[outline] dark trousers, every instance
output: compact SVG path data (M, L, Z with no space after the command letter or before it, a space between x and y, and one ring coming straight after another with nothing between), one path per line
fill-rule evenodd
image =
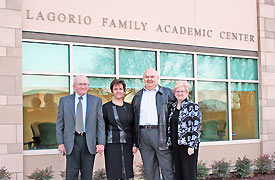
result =
M86 141L86 137L84 136L76 135L75 137L73 150L71 154L70 155L66 155L66 180L78 180L79 172L80 170L81 176L81 180L92 180L93 168L95 155L89 153Z
M130 144L111 143L107 143L105 147L104 155L105 161L105 165L107 177L108 180L125 179L134 177L133 168L133 162L132 145Z
M188 146L183 145L181 146L173 147L173 157L175 168L175 179L178 180L197 180L197 169L198 153L198 149L196 150L195 151L193 155L188 155Z

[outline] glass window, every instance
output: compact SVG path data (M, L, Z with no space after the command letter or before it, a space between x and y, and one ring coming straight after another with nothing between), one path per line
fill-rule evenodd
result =
M231 79L246 80L258 80L258 71L257 60L255 59L237 58L230 58L231 74Z
M68 45L50 44L39 43L23 42L22 47L23 71L45 72L68 72L68 60L69 62L68 55Z
M229 140L229 135L228 124L232 122L232 134L233 140L246 139L254 139L259 138L258 89L258 83L246 82L252 80L258 80L258 59L246 58L230 57L230 68L231 78L228 80L227 63L227 56L207 55L198 54L197 56L193 53L168 52L132 49L109 48L84 45L65 45L54 43L23 42L22 54L23 64L23 107L24 149L43 149L56 148L55 127L58 105L60 97L68 95L72 85L69 80L70 77L74 77L78 74L82 74L88 76L90 84L88 92L102 99L103 104L112 100L112 94L110 88L110 83L116 78L123 78L126 84L126 90L124 101L131 103L134 96L138 91L144 87L142 76L145 70L150 67L154 68L159 67L160 79L160 85L172 89L176 81L182 79L188 79L190 86L189 100L193 101L197 100L202 112L202 130L201 141L224 141ZM231 110L228 106L228 94L231 90ZM197 74L195 74L194 68L195 64L194 57L197 57ZM41 74L39 75L24 75L32 72ZM229 109L232 115L228 120L228 113ZM231 89L228 90L228 83L231 83ZM198 90L196 98L195 96L195 89ZM159 61L157 61L157 53L159 53Z
M161 86L168 87L172 89L172 91L174 86L176 82L177 81L179 80L177 80L160 80L160 82ZM189 94L188 96L189 100L194 101L194 88L193 81L188 81L188 82L190 85L190 89Z
M216 56L210 56L202 55L198 55L197 58L197 76L198 78L209 79L226 79L227 77L227 64L226 57Z
M143 80L141 79L124 79L124 82L125 80L127 90L126 91L124 101L130 103L131 103L134 96L138 91L144 87Z
M107 102L112 100L112 94L110 89L110 85L114 78L97 78L88 77L90 86L89 87L88 93L89 93L96 96L101 98L103 104Z
M227 83L219 82L198 82L198 103L200 107L200 109L202 113L202 130L201 141L217 141L228 140L227 119Z
M68 95L69 89L69 82L68 77L54 76L23 75L23 123L24 149L42 149L57 148L56 136L55 135L57 111L58 111L58 105L60 97Z
M161 52L160 55L160 74L161 76L174 77L193 77L194 72L193 69L193 55L188 54L176 53L171 53Z
M119 74L122 75L143 75L143 72L147 69L151 67L156 68L156 53L152 51L131 50L124 49L120 49L119 52Z
M258 112L258 98L257 96L258 92L257 88L257 84L243 83L232 83L231 86L231 98L232 126L232 134L233 140L242 139L252 139L259 138Z
M73 62L74 60L73 72L78 73L100 74L114 74L115 72L115 53L114 49L110 48L93 47L77 46L73 46Z

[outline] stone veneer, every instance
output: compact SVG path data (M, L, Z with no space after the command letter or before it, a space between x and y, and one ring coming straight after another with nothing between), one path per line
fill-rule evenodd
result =
M5 166L12 174L12 180L23 180L23 129L22 106L22 55L21 51L22 33L22 23L21 10L22 0L0 0L0 167Z
M260 74L260 90L261 92L259 97L260 101L260 113L261 135L262 144L261 149L261 154L271 154L275 152L275 0L259 0L259 12L258 16L259 28L259 56L260 64L259 62Z
M21 51L22 33L22 25L21 8L22 0L0 0L0 167L5 166L9 171L13 172L12 179L23 180L23 128L22 105L22 55ZM259 26L259 69L260 91L259 95L261 135L262 144L261 149L261 154L272 154L275 150L275 0L258 0L259 10L258 18Z

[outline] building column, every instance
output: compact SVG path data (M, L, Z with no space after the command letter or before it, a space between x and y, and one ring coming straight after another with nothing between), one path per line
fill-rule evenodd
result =
M19 180L23 180L23 129L22 106L22 49L21 45L22 39L22 19L21 10L22 0L0 0L0 168L4 166L12 173L12 179Z
M260 89L261 91L259 99L260 99L260 120L261 128L262 154L273 154L275 151L275 0L258 0L259 10L258 18L259 26L259 51L260 85Z

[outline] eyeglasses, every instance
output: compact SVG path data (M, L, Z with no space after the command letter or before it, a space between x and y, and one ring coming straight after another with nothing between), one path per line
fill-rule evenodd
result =
M81 86L89 86L89 83L79 83L76 85Z
M185 93L187 91L175 91L176 94Z
M154 75L148 76L147 75L143 77L145 78L143 79L149 79L149 78L153 79L159 77Z

